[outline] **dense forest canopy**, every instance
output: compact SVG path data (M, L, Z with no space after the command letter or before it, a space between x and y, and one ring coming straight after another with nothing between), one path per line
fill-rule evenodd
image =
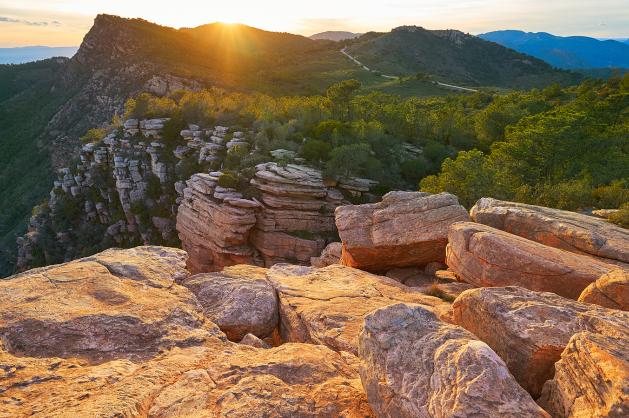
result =
M262 128L255 140L259 156L251 161L239 161L235 155L229 165L237 172L241 164L251 164L266 157L272 149L285 149L295 151L313 165L324 169L329 177L353 175L379 180L379 191L417 187L430 192L451 191L469 208L479 197L488 196L573 210L595 207L616 208L629 202L629 75L604 81L588 80L575 87L562 88L557 84L541 90L519 91L502 94L479 93L447 97L407 98L381 93L359 94L360 82L349 80L331 86L323 96L273 97L261 94L230 93L217 89L197 93L181 92L162 98L143 95L127 104L127 117L168 117L187 123L241 125Z

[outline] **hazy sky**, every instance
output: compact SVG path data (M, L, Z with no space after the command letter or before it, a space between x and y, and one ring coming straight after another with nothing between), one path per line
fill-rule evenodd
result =
M416 0L311 0L307 1L289 0L82 0L0 0L0 47L34 45L68 46L79 45L84 35L89 29L96 14L107 13L130 17L139 17L165 25L177 27L189 27L217 21L243 23L268 30L292 32L307 35L326 30L345 30L357 32L372 30L384 31L400 25L415 24L431 29L455 28L475 34L500 29L520 29L528 31L544 31L562 35L584 35L598 37L629 37L629 0L528 0L510 1L488 0L442 0L438 1Z

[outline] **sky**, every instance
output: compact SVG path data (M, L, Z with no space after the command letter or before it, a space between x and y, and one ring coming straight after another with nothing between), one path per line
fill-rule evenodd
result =
M397 26L411 24L431 29L457 29L474 34L503 29L517 29L536 32L543 31L559 35L582 35L603 38L629 38L629 0L441 0L437 1L415 0L311 0L307 1L289 0L20 0L0 0L0 47L25 46L29 45L72 46L78 45L91 26L95 16L101 12L128 17L139 17L164 25L176 27L191 27L214 22L237 22L267 30L289 32L308 35L327 30L343 30L355 32L386 31Z

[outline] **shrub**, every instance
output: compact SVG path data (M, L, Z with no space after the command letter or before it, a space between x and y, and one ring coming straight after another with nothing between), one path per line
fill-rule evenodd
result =
M309 140L302 146L301 154L306 160L317 163L322 161L326 161L329 157L332 147L329 143L321 140Z
M107 134L107 130L104 128L92 128L87 131L86 134L81 137L80 138L81 142L85 144L94 142L98 142L102 140L105 136Z
M613 214L609 217L609 221L620 226L624 228L629 228L629 203L625 203L617 212Z
M218 181L218 185L225 188L237 188L239 182L237 176L231 173L224 173L219 177Z

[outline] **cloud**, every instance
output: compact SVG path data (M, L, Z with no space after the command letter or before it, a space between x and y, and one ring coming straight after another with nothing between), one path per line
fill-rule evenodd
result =
M21 19L17 19L3 16L0 16L0 23L13 23L26 25L31 26L60 26L61 22L55 20L51 21L33 21Z

